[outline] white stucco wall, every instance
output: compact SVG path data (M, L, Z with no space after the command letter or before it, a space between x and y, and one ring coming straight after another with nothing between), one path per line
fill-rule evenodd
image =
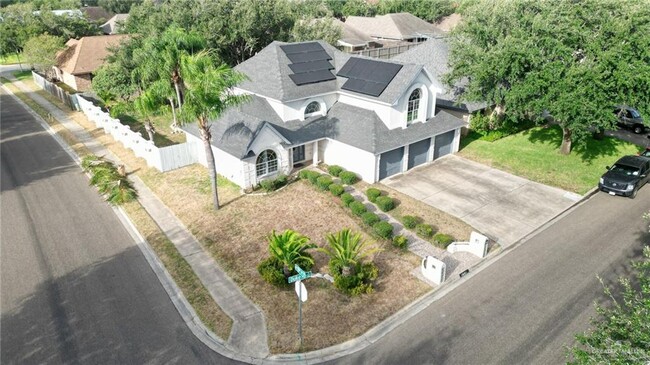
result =
M347 170L354 172L360 176L362 180L371 183L376 182L376 163L377 159L375 155L371 153L342 143L334 140L329 139L319 142L322 147L322 154L323 162L329 165L338 165L343 167Z
M279 117L284 121L297 120L295 119L304 120L304 110L308 104L314 101L321 103L321 110L324 114L338 101L338 93L334 92L332 93L314 96L308 98L285 102L285 103L277 100L266 98L266 99Z
M437 90L425 73L422 71L415 79L410 86L391 109L391 126L394 128L405 128L406 124L408 101L410 95L416 88L420 88L422 92L422 98L420 102L417 119L412 122L424 122L428 119L434 116L435 110L436 94Z
M342 91L339 97L339 102L365 109L375 111L377 115L387 126L391 126L391 106L387 104L382 103L362 97L355 95Z
M233 182L241 187L245 187L244 164L241 160L211 145L214 154L217 173ZM200 164L207 166L204 146L202 139L185 132L187 143L191 145L197 157Z

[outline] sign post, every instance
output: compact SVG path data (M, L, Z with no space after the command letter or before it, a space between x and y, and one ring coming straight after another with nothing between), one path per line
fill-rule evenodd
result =
M311 271L306 272L303 270L296 264L294 268L299 274L292 276L288 278L288 282L291 283L295 282L295 290L298 297L299 311L298 332L300 340L300 348L302 349L303 342L302 333L302 302L306 302L308 296L307 291L305 285L300 280L306 279L312 276Z

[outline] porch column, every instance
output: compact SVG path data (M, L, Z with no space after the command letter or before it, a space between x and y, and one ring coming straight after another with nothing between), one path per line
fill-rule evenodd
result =
M318 165L319 160L318 141L314 141L313 144L312 165L316 166L317 165Z

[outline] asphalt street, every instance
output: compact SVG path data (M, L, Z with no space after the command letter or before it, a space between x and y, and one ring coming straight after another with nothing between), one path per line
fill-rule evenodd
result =
M598 275L608 284L615 284L618 277L629 276L629 259L641 257L642 245L650 243L647 225L641 218L650 205L650 185L640 190L636 200L599 193L528 241L512 250L401 326L363 351L335 362L349 364L498 364L557 364L566 362L564 346L572 345L574 334L588 328L589 318L595 314L593 305L595 301L606 303Z
M195 337L182 319L140 251L113 211L88 184L88 179L66 153L19 103L2 91L1 100L0 158L1 224L0 286L1 298L1 364L37 364L58 363L111 364L176 363L184 364L232 363L212 351Z

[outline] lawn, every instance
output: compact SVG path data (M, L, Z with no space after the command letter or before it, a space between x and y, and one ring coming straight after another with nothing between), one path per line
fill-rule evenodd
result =
M24 62L24 61L21 56L20 60L19 57L14 53L12 53L7 55L0 57L0 64L3 65L7 65L16 64L20 62Z
M14 77L15 77L20 81L24 81L33 79L32 78L32 71L30 70L26 70L24 71L19 71L13 72Z
M597 185L599 177L605 172L605 167L612 164L623 155L636 154L639 148L631 143L608 137L598 140L590 138L583 146L574 146L570 155L564 156L559 153L562 135L561 129L557 126L551 127L537 127L491 142L476 139L475 135L471 134L462 140L459 155L466 158L545 184L557 187L580 194L584 194Z

